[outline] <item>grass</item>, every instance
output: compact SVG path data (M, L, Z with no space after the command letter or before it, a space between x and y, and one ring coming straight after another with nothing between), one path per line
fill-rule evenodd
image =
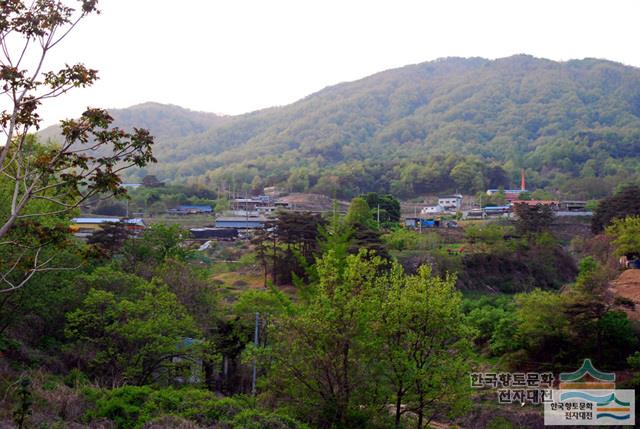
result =
M146 217L144 219L145 224L150 225L160 223L170 225L178 224L184 228L200 227L207 226L213 226L215 223L215 218L211 215L192 215L178 216L158 215L160 216Z

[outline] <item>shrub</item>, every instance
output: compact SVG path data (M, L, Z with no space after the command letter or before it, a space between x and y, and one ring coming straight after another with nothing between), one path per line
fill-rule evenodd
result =
M245 410L235 416L229 423L233 429L305 429L309 427L288 417L276 414L263 412L256 410Z
M218 398L214 393L204 389L190 388L177 389L173 388L156 389L146 386L127 386L110 390L87 389L85 396L96 405L86 416L90 419L106 418L114 422L119 429L172 427L188 429L203 426L209 427L224 423L231 428L240 427L267 429L291 428L293 429L301 427L295 421L283 416L261 412L253 409L254 405L250 399L241 396L230 398ZM167 426L160 426L165 423L172 423Z

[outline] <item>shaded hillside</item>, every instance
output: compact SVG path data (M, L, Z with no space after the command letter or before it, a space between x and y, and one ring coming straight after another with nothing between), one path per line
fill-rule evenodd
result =
M160 139L155 151L160 163L152 169L163 179L198 182L212 186L249 191L276 184L292 191L308 191L347 198L362 191L391 192L402 197L456 190L472 194L487 187L512 186L517 183L520 168L526 168L529 186L577 198L602 197L620 182L637 179L637 155L640 149L640 70L608 61L591 59L557 62L520 55L496 60L449 58L390 70L356 81L329 87L288 106L273 108L229 118L204 132L173 139Z

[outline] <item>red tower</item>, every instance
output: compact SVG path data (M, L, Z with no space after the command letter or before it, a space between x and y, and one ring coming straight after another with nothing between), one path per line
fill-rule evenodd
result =
M524 191L526 190L525 183L525 174L524 169L521 169L521 190Z

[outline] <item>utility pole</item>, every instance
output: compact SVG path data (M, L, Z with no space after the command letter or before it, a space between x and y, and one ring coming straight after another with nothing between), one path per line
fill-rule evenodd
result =
M256 396L256 386L257 366L255 358L253 361L252 376L252 396ZM256 312L255 327L254 340L254 344L257 349L258 346L259 334L259 330L260 316L258 312Z

